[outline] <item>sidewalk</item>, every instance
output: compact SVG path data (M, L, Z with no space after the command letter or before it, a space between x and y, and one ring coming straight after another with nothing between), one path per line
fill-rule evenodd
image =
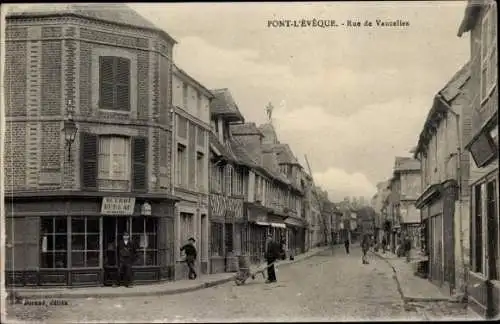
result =
M420 301L425 302L437 302L441 301L452 302L456 301L450 296L445 296L436 285L432 284L429 280L418 277L414 275L416 264L411 262L407 263L405 257L398 258L395 254L388 252L383 253L379 251L380 252L371 252L380 258L384 259L392 268L395 274L397 283L404 302L416 302ZM417 259L413 256L411 261L415 261Z
M29 288L24 287L16 288L10 288L6 291L15 291L20 298L29 299L67 299L90 298L138 297L139 296L170 295L194 291L223 284L232 281L237 273L220 273L200 276L197 280L181 280L144 285L138 285L130 288L122 287L94 287L72 288L39 288L41 287ZM313 249L303 254L297 255L293 261L287 260L280 261L277 266L280 267L302 261L311 257L329 248L327 247L322 247Z

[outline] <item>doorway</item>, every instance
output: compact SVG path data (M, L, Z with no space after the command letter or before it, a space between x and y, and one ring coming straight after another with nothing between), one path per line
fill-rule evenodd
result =
M112 285L117 282L118 276L118 254L117 248L119 240L124 232L128 232L130 235L130 219L127 217L103 217L103 236L104 258L103 262L104 268L103 284L107 286Z

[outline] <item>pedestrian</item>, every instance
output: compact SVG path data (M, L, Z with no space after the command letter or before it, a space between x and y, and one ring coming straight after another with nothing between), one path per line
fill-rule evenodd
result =
M184 251L186 256L186 261L188 268L188 276L189 280L193 280L197 278L197 274L195 270L195 262L197 255L197 251L195 245L195 240L193 237L189 238L187 244L181 247L181 252Z
M408 263L410 262L410 258L412 246L412 242L409 235L407 234L404 239L403 243L404 247L404 254L406 258L406 262Z
M267 262L267 279L266 283L272 283L277 281L275 269L274 262L279 259L280 253L280 244L274 241L272 236L270 233L267 237L265 257Z
M365 234L362 239L361 246L363 255L362 256L362 263L364 264L368 264L367 257L367 253L370 247L370 238L369 236Z
M131 241L128 232L123 232L122 239L119 243L118 249L119 255L119 285L123 285L126 287L130 287L132 283L132 266L135 261L136 255L136 250L134 242Z
M382 253L385 254L387 246L387 240L384 234L384 237L382 239Z
M349 238L346 238L344 242L345 250L347 255L349 255L350 252L349 251L350 243Z

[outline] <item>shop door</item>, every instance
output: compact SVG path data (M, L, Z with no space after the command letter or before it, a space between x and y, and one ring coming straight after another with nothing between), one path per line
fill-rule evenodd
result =
M225 271L229 273L231 266L230 261L228 258L232 256L233 252L233 224L230 224L226 223L224 228L225 232L224 238L224 248L225 254L224 252Z
M103 284L109 285L117 281L118 271L118 253L117 249L119 240L121 239L124 232L130 232L129 217L117 217L107 216L103 218L103 238L104 258L103 262L104 268Z

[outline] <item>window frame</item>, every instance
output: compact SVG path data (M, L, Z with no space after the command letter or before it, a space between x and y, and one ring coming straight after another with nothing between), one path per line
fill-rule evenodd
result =
M68 237L70 232L68 228L68 217L64 216L41 216L40 230L41 234L40 239L40 249L39 247L40 255L40 269L65 269L69 268L69 261L68 255L69 247ZM65 249L56 249L56 236L64 236L64 241ZM56 225L56 219L64 220L65 226L65 232L57 232ZM56 267L56 254L64 255L64 267ZM44 225L43 220L51 219L52 223L52 227L50 232L44 232ZM52 267L44 267L45 259L48 254L52 255ZM49 236L53 236L52 243L52 249L48 249L49 241ZM44 240L46 240L47 249L44 252Z
M176 182L177 186L184 188L186 188L188 184L187 173L187 147L185 144L181 143L177 143L177 147L176 150L177 154L176 167Z
M131 241L137 243L136 254L136 259L133 266L145 267L158 266L159 264L158 255L159 257L158 234L158 229L159 221L157 217L142 216L138 217L131 217L130 222L129 232L130 232ZM137 231L134 231L134 221L138 221L142 219L142 226L143 230L141 232ZM148 220L153 222L153 232L147 231L147 222ZM152 253L153 257L152 260L152 264L148 264L148 254ZM141 239L144 238L144 242L146 242L146 236L147 238L147 246L142 247L140 243ZM152 241L154 248L150 248ZM153 241L150 240L151 235L153 237ZM136 240L138 236L139 240Z
M101 232L100 217L96 216L71 216L71 243L69 252L71 253L71 269L77 269L100 268L101 264L101 251L102 241ZM74 249L73 240L75 236L84 236L84 245L83 249ZM97 249L88 249L88 235L97 236L98 239L97 244ZM84 232L75 232L75 229L73 227L73 222L77 220L84 220ZM97 253L98 258L97 261L97 265L88 266L88 252L93 253ZM98 226L98 232L88 232L88 222L89 218L97 222ZM74 266L74 260L73 255L77 253L83 253L83 265Z
M99 58L98 68L99 74L99 85L98 102L99 110L117 113L127 114L131 113L132 103L131 104L132 78L132 63L130 59L125 57L120 56L101 55ZM120 60L127 63L128 67L128 78L127 83L117 82L117 76L118 72L117 70L118 64ZM103 83L109 84L112 88L113 104L111 107L103 105L103 100L102 93ZM118 95L119 93L118 88L120 87L127 87L128 91L128 99L126 109L120 109L118 106ZM103 64L105 59L111 59L112 61L111 67L112 73L112 82L104 81L102 76L103 74Z
M121 181L126 181L130 184L132 177L132 143L131 138L127 136L117 135L99 135L98 138L98 180ZM115 161L116 156L122 156L124 165L124 171L125 175L122 179L118 179L114 177L113 172L114 174L113 165L115 164L116 160ZM109 169L107 177L101 177L101 170L103 163L101 160L101 156L108 154L109 164ZM125 145L126 151L125 153L117 153L112 150L118 147L117 143L113 143L119 139L123 140ZM109 140L109 146L110 150L109 153L102 153L103 141Z
M199 191L203 191L205 190L205 186L204 182L205 178L205 154L202 152L197 150L196 153L196 186Z
M492 95L498 82L498 77L497 68L492 64L497 57L494 52L497 52L497 41L496 32L497 26L495 22L496 4L494 2L489 4L482 18L481 25L480 50L480 97L481 107L486 104L486 103ZM495 79L492 78L491 73L495 73ZM486 77L483 79L483 74L486 70ZM483 86L485 86L484 93L483 92Z

